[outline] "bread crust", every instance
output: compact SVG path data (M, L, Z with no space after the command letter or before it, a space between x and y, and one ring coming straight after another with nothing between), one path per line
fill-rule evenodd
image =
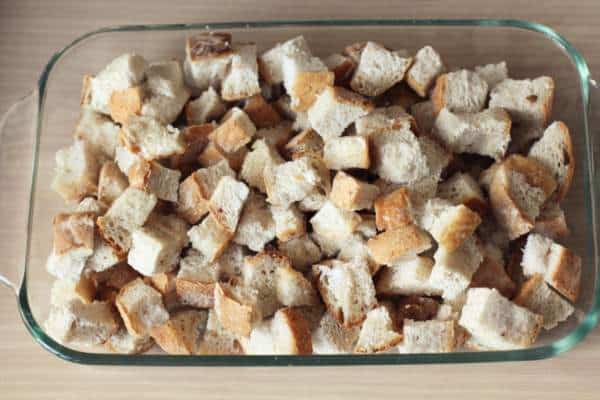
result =
M436 239L440 245L444 246L450 251L457 249L462 244L464 240L472 234L482 221L482 220L478 213L463 205L459 205L459 214L452 225L448 227L438 235Z
M192 280L184 278L175 278L175 288L177 299L179 303L198 308L211 308L215 305L214 296L215 283Z
M221 325L226 329L240 336L249 337L252 330L252 326L254 311L252 307L239 302L229 293L225 289L221 284L217 283L214 288L215 307L215 311Z
M581 274L581 258L569 250L565 248L562 252L557 266L553 272L549 277L550 282L555 289L572 302L576 302L580 294Z
M118 91L113 91L110 97L109 106L111 118L118 123L125 124L132 115L140 115L144 100L144 92L142 86L136 86L130 88Z
M377 230L390 230L402 227L413 223L412 208L409 190L405 187L401 187L390 193L380 196L374 201L375 219Z
M333 72L327 70L323 71L306 71L300 72L294 81L294 85L291 91L298 100L298 103L293 106L293 110L298 112L307 111L314 102L319 94L328 86L333 86L335 77Z
M271 104L267 103L261 94L257 94L247 99L243 109L258 129L274 127L281 122L281 117Z
M415 255L424 251L431 247L431 242L429 236L422 230L415 225L411 224L383 232L368 240L367 245L374 260L380 264L390 265L402 257L411 254Z
M432 102L434 115L437 115L445 106L445 98L447 87L447 82L448 78L447 74L443 74L438 76L431 96L431 100Z

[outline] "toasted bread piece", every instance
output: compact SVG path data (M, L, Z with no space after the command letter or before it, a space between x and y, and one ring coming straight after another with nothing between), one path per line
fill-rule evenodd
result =
M372 209L373 202L379 193L379 187L357 179L352 176L347 174L339 170L334 179L332 185L332 189L329 197L332 203L345 210L354 211L364 209Z
M151 329L151 336L161 348L168 354L187 355L196 354L206 326L208 312L204 310L181 310L174 313L165 324L155 327Z
M434 139L426 135L422 135L418 137L418 142L428 165L430 173L413 182L408 184L412 202L417 206L424 204L429 199L433 198L437 190L438 184L441 179L445 169L448 167L453 157L452 154L448 151Z
M323 159L328 169L338 170L356 168L367 169L370 165L369 145L367 138L360 136L344 136L346 137L332 138L326 141L323 150Z
M429 200L425 206L425 214L430 214L423 217L423 226L433 237L438 242L439 246L444 247L447 251L452 252L462 245L463 242L475 232L482 220L478 213L461 204L455 206L451 205L438 207L436 206L432 207L429 205L436 200Z
M508 78L508 71L505 60L495 64L488 64L479 66L475 66L474 70L488 84L490 91L499 83Z
M208 313L208 318L205 332L199 347L198 354L211 355L232 355L243 354L243 350L240 342L240 338L226 329L220 324L215 312L212 308Z
M190 91L184 83L184 73L180 62L176 59L170 59L151 63L146 70L146 80L144 83L144 99L141 111L141 115L149 116L156 119L164 124L170 124L175 121L182 111L190 96Z
M293 307L302 306L309 306L319 304L319 299L314 288L308 280L298 271L288 266L286 267L279 268L275 271L276 277L276 288L278 301L285 306Z
M252 151L249 152L245 158L240 171L240 177L250 186L264 193L266 192L264 177L264 169L267 164L274 166L278 165L284 162L284 161L274 147L270 145L263 139L259 139L254 142L252 146Z
M402 335L395 331L395 325L387 307L380 306L368 312L365 320L362 325L361 329L354 351L358 353L371 353L385 351L398 344L402 339Z
M173 202L177 202L178 198L179 180L181 176L181 171L171 169L164 167L159 163L154 161L149 162L145 161L141 161L133 166L129 171L128 175L130 186L151 193L155 194L158 199Z
M277 206L271 206L271 212L275 226L275 234L280 242L284 242L303 236L306 232L306 223L303 215L294 204L293 204L286 208Z
M296 354L301 355L312 354L312 348L311 333L307 322L301 312L294 308L289 307L278 310L275 314L272 321L271 328L273 338L274 350L276 354Z
M219 148L223 149L227 153L234 153L242 147L249 143L256 132L256 127L244 111L236 107L234 107L228 111L223 122L211 133L211 137Z
M246 100L243 110L249 117L258 129L274 127L281 122L281 117L272 105L268 103L261 94L256 94Z
M414 321L410 319L405 319L403 323L403 343L398 347L399 353L440 353L451 352L455 350L457 337L456 327L454 321L441 321L437 320L419 321Z
M212 121L218 120L227 111L226 106L217 92L213 87L210 87L203 92L199 97L192 101L188 102L185 108L185 113L187 122L189 125L202 124Z
M462 204L477 212L481 215L485 215L488 206L485 198L476 180L470 175L466 173L457 172L446 180L438 185L437 197L447 200L456 205Z
M412 65L408 71L406 76L406 80L409 86L421 97L426 97L429 89L435 81L435 78L444 71L445 67L443 62L438 52L430 46L426 46L417 51Z
M197 159L198 163L203 167L209 167L225 160L233 171L239 171L248 152L247 146L240 147L237 151L230 153L226 152L215 143L211 141L206 146Z
M561 209L559 204L554 202L546 202L541 208L539 216L537 217L533 231L542 235L546 236L555 240L569 236L570 232L566 220L564 211Z
M380 196L374 201L375 217L375 222L378 230L392 230L413 223L413 213L409 191L405 187L401 187L391 192Z
M323 153L324 141L314 130L309 128L302 131L287 142L284 148L284 151L288 158L294 160L304 156L323 157Z
M94 222L95 214L87 212L85 213L61 213L56 215L53 220L53 245L51 254L48 259L47 266L47 270L54 276L60 279L71 279L77 281L80 277L87 260L92 255L94 248Z
M231 61L233 53L231 42L231 34L223 32L201 32L188 37L186 43L186 57L184 65L185 79L188 86L195 89L198 92L202 92L210 87L219 88L224 78Z
M115 302L116 305L127 329L130 334L137 337L149 334L152 328L159 326L167 322L169 318L169 314L165 308L163 302L160 292L148 285L141 279L137 278L121 288Z
M85 304L89 304L93 302L96 294L96 288L92 279L82 275L78 280L66 279L58 279L54 281L51 289L50 304L54 306L64 306L73 300L80 301Z
M217 283L215 286L215 304L214 309L217 317L220 323L224 328L237 335L247 337L250 335L255 312L252 306L244 304L238 300L229 286Z
M271 211L266 202L265 197L255 192L251 192L244 206L233 241L238 244L245 245L250 249L257 252L263 251L266 244L275 238L276 234L276 225Z
M470 287L480 287L495 288L505 297L509 299L513 298L517 289L515 284L506 272L501 250L490 243L486 243L483 247L483 260L479 267L472 277Z
M120 133L120 141L132 152L139 155L149 161L155 159L168 157L185 152L185 144L179 130L169 125L164 125L156 119L144 116L132 117L123 126Z
M360 216L354 212L341 209L334 205L332 202L328 201L310 220L313 231L322 236L335 241L342 241L352 234L361 220Z
M305 235L284 242L278 241L278 249L289 258L293 267L298 270L305 271L309 270L311 266L321 260L322 257L320 249L310 237L309 235Z
M317 328L312 332L312 340L313 350L315 354L340 354L352 352L354 348L360 332L360 326L345 327L336 320L330 313L326 312L320 320Z
M152 348L155 342L149 335L140 337L131 336L128 331L122 326L117 332L110 336L105 345L108 350L115 353L124 354L141 354L146 352Z
M378 275L376 283L376 290L378 295L388 296L403 295L426 295L430 296L437 295L441 295L442 290L434 287L430 284L429 279L434 265L434 261L428 257L420 256L403 260L392 265L384 267Z
M71 146L57 151L55 158L56 167L53 179L51 185L52 189L60 195L65 201L78 202L88 195L94 195L97 191L98 177L100 166L95 155L92 151L92 147L83 140L75 140Z
M372 149L371 154L374 171L382 178L393 183L404 184L412 184L430 175L431 173L424 150L416 136L410 130L402 129L397 129L374 135L372 138Z
M188 231L188 235L192 244L192 247L199 251L208 258L211 262L216 260L226 249L233 237L233 234L225 229L216 221L212 215L208 215L200 224L194 226Z
M233 235L235 232L245 203L250 193L249 189L244 183L229 176L224 176L219 181L210 198L208 206L210 212L215 221L225 230Z
M416 129L417 126L413 117L400 105L394 105L392 106L376 108L366 115L360 118L355 121L356 134L360 136L370 137L371 135L397 129Z
M109 102L110 115L113 120L121 124L126 123L132 115L141 115L142 107L144 100L144 89L140 86L135 86L126 89L113 91L110 97Z
M115 152L119 139L119 126L113 122L110 118L100 113L86 107L81 107L80 116L73 135L76 140L84 140L98 159L103 160L113 159L115 156Z
M451 112L475 113L480 111L484 108L488 93L488 86L485 80L478 74L469 70L463 69L457 71L444 74L438 76L431 98L433 105L434 112L436 115L445 107Z
M231 63L221 85L221 94L224 100L229 101L234 101L244 99L260 93L257 57L257 48L255 43L245 43L243 44L233 44L234 53L231 58Z
M347 56L337 53L333 53L326 57L323 61L330 71L334 72L335 78L335 85L346 85L349 81L355 69L357 64L351 57Z
M422 230L413 224L409 224L404 226L383 232L370 239L367 243L373 258L378 264L390 265L398 261L403 258L417 255L427 250L431 247L431 241L428 235Z
M114 162L108 161L103 164L100 170L98 188L98 200L108 206L110 206L115 199L120 196L125 189L130 185L126 176L125 176Z
M282 152L286 143L290 140L296 129L295 125L288 121L283 121L273 127L258 129L255 136L258 138L264 139L266 143L275 148L277 151Z
M503 107L510 115L513 122L533 126L546 126L550 117L554 95L554 91L555 85L553 79L549 77L543 76L532 80L528 79L522 80L505 79L494 87L490 94L489 107Z

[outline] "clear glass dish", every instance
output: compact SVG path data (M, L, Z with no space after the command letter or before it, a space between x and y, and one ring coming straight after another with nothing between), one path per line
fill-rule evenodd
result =
M0 268L0 281L14 290L23 321L35 340L49 351L66 360L88 364L137 365L332 365L443 363L526 360L551 357L569 349L581 341L597 323L600 306L600 283L598 271L598 225L595 202L600 192L594 160L594 139L589 126L593 119L590 98L599 95L583 57L568 41L549 28L535 23L510 20L349 20L345 21L288 21L112 27L85 34L52 56L42 74L36 90L11 107L1 122L0 171L2 219L0 247L5 260ZM326 55L353 41L374 40L395 48L405 48L412 52L428 43L440 51L449 66L472 66L506 59L511 76L521 78L548 75L556 79L556 92L553 118L565 121L573 133L577 165L573 185L565 206L572 233L566 244L583 257L582 290L575 315L556 329L542 335L533 347L517 351L463 352L444 354L397 354L314 356L175 356L159 354L125 355L85 352L60 345L45 333L42 324L48 313L51 277L44 268L52 243L51 219L54 214L64 209L64 203L50 188L55 152L72 141L72 131L79 113L79 96L82 75L98 70L118 54L135 51L150 60L184 56L184 38L192 32L206 29L230 31L236 40L255 41L261 51L296 35L304 34L317 55Z

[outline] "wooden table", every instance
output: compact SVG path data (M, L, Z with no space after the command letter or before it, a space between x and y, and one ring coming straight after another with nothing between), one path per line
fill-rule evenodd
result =
M41 399L143 398L190 398L268 399L321 397L329 399L396 398L438 397L442 398L483 399L597 399L600 395L598 372L600 365L600 330L596 329L585 341L570 352L549 360L519 363L369 367L291 368L138 368L82 366L65 362L48 353L35 343L23 326L12 294L2 288L0 292L0 399L30 398ZM107 25L128 24L300 18L513 18L533 20L549 25L568 38L586 57L592 71L600 72L600 3L596 0L581 1L576 4L562 0L540 2L498 1L483 5L478 0L468 0L440 3L432 1L363 1L353 4L349 1L302 0L230 2L226 1L131 0L109 1L17 1L1 0L0 8L0 112L33 87L35 79L53 52L81 34Z

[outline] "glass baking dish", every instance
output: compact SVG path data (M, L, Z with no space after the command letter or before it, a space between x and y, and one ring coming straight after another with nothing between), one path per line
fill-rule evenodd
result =
M110 27L83 35L55 54L46 65L35 90L11 107L0 123L2 133L0 153L0 171L2 219L0 246L4 259L0 271L0 281L16 292L18 306L24 322L34 339L49 351L66 360L87 364L140 365L328 365L442 363L529 360L551 357L569 349L582 340L597 323L600 306L600 283L598 269L598 225L595 202L600 192L594 160L595 139L589 127L593 118L590 98L599 94L583 57L567 40L548 27L524 21L506 20L345 20L341 21L289 21L162 25ZM313 356L175 356L160 354L124 355L88 352L66 347L56 342L44 332L43 323L47 315L52 277L46 272L45 262L52 245L51 216L66 208L63 202L50 188L55 152L72 141L71 133L79 113L79 98L82 76L99 70L114 57L125 52L136 52L151 60L183 56L185 36L200 30L227 31L233 34L234 40L253 41L263 50L296 35L304 35L317 55L323 56L355 41L374 40L393 48L405 48L413 53L423 45L430 44L441 52L448 66L469 66L506 60L511 77L521 78L548 75L555 79L556 91L553 118L565 121L573 133L577 166L572 188L565 205L572 234L565 244L583 257L582 290L575 315L557 329L542 334L534 347L513 351L464 352L444 354L396 354Z

